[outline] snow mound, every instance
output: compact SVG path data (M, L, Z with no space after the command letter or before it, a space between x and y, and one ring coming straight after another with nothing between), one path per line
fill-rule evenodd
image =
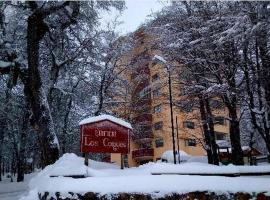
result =
M220 166L213 165L202 163L191 162L189 163L184 163L176 165L169 163L160 163L156 165L153 167L151 172L154 174L160 174L158 173L164 174L168 173L179 174L239 174L240 172L238 167L234 165Z
M132 128L131 124L119 118L113 117L115 116L107 115L98 115L100 116L90 117L85 119L80 122L79 125L82 125L96 122L100 121L107 120L111 121L117 124L119 124L127 128L132 129Z
M98 176L102 176L103 174L96 170L99 169L119 169L119 166L118 166L114 164L95 161L93 160L89 160L89 167L85 166L84 163L84 158L80 157L73 153L66 153L58 160L53 164L48 166L39 173L38 174L30 183L31 185L31 183L36 184L35 179L46 178L48 178L52 176L75 176L79 175L84 176L94 176L94 174Z
M48 172L48 175L53 176L61 176L80 175L86 175L87 173L87 168L84 164L84 163L83 159L72 153L69 153L65 154L58 160L52 165L49 165L51 166L45 168L43 171Z
M162 155L161 157L162 159L167 161L169 163L173 163L174 161L173 151L171 150L167 151L165 151ZM188 161L191 157L190 155L185 152L181 150L180 153L180 162L184 162ZM176 162L179 162L179 155L177 151L176 156Z
M192 162L204 163L208 163L208 161L207 156L193 156L186 153L186 152L181 150L180 153L180 161L181 163ZM174 163L173 152L174 151L171 150L164 152L161 157L162 159L169 163ZM179 156L177 151L176 156L176 162L179 163ZM158 163L160 163L159 161Z
M186 162L195 162L204 163L208 163L208 159L207 156L191 156L189 160Z
M73 154L65 154L54 164L47 167L31 180L30 185L30 191L27 195L19 200L29 200L38 199L38 193L43 194L48 191L52 197L56 192L60 192L62 197L69 197L69 192L84 194L87 192L93 192L101 194L115 194L124 192L131 193L146 193L155 195L157 190L162 197L167 194L176 193L183 193L195 191L232 192L257 192L269 192L270 179L267 177L230 177L208 176L190 176L189 174L229 174L245 172L249 172L270 171L270 165L266 166L236 166L232 165L224 166L217 166L204 163L194 162L185 162L175 165L171 163L150 163L137 167L130 168L122 170L118 168L114 165L95 161L91 161L89 168L83 165L84 159ZM82 173L86 173L89 177L78 179L60 176L52 178L50 175L61 172L61 174ZM155 173L163 173L163 175L151 175ZM183 157L189 155L182 152ZM186 175L179 175L176 173L184 174Z

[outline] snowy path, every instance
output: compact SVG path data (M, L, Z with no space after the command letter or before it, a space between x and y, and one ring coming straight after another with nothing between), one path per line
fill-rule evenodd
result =
M4 180L0 182L0 200L18 200L22 195L27 194L28 186L28 184L29 180L36 174L30 174L25 176L25 182L18 182L20 183L14 182L10 182L10 179L8 179L4 178ZM16 180L16 178L13 179Z

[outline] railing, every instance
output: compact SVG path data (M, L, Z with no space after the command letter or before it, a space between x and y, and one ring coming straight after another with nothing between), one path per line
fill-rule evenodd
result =
M150 125L150 128L148 129L145 128L143 131L136 131L136 127L134 130L134 132L132 138L134 142L139 143L144 143L151 142L153 140L154 136Z
M146 113L142 114L140 114L133 118L133 120L135 123L146 122L151 123L152 121L152 114Z
M146 134L148 135L145 134L143 135L139 135L133 136L133 141L137 143L141 143L139 144L143 143L147 143L152 141L154 137L153 134Z
M139 149L132 151L132 158L135 159L146 157L153 157L154 155L154 150L151 148L146 148L142 149Z

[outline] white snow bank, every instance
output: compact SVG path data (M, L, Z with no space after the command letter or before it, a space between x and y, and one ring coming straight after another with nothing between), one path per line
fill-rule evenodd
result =
M54 164L47 167L31 180L29 185L31 190L28 195L20 200L29 200L36 199L38 193L43 193L47 190L52 196L56 192L60 192L62 196L69 196L68 192L71 192L83 194L87 192L94 192L102 194L114 194L123 192L134 193L147 193L162 196L171 193L183 193L195 191L226 192L257 192L270 192L270 179L263 177L229 177L207 176L173 175L151 175L151 173L203 173L207 174L214 173L224 173L222 174L245 172L255 172L270 171L270 165L266 166L236 166L232 165L224 166L216 166L203 163L189 162L175 165L170 163L150 163L137 167L130 168L122 170L119 167L112 164L90 161L90 166L86 168L83 164L83 158L78 157L74 154L65 154ZM51 174L64 174L85 173L91 177L76 179L65 177L59 177L49 178Z
M186 162L194 162L207 163L208 165L208 160L207 156L191 156L189 160Z
M28 188L28 183L31 178L36 175L37 172L36 172L29 174L25 174L24 181L22 182L16 182L16 177L13 177L14 182L11 182L10 178L8 178L5 176L1 177L3 178L1 182L0 180L0 199L3 200L14 200L19 199L20 196L27 192Z
M157 165L152 169L152 173L171 173L178 174L176 173L183 174L239 174L239 170L237 166L233 165L222 166L218 166L207 164L199 163L193 162L195 163L184 163L179 165L175 165L170 163L160 163ZM268 168L269 169L270 171L270 168Z
M74 154L70 153L66 154L64 154L56 163L47 167L42 171L44 175L45 173L49 176L57 176L80 175L86 175L87 173L87 168L84 164L84 163L83 159L79 157Z
M88 123L92 123L100 121L107 120L111 121L115 123L123 126L127 128L132 129L132 128L131 124L119 118L113 117L115 116L107 115L98 115L100 116L90 117L85 119L80 122L79 125L88 124Z
M176 175L162 176L156 176L145 175L141 176L130 176L104 177L79 179L65 178L67 177L52 178L40 185L37 191L42 193L49 190L51 196L57 192L61 192L61 196L66 197L70 191L83 194L90 191L102 194L116 194L121 192L134 193L147 193L155 195L163 196L170 193L182 193L198 191L223 192L258 192L256 193L270 191L269 184L270 186L270 180L265 178L249 178L235 177L237 178L219 177L189 176L187 175L180 176ZM28 198L24 198L24 200L31 200Z
M238 166L230 164L231 165L223 166L218 166L205 163L197 162L188 162L180 164L175 165L171 163L158 163L151 167L151 172L156 174L159 173L163 174L161 173L186 174L226 174L257 173L263 173L270 172L270 165L254 166Z
M162 154L161 158L165 160L170 163L173 163L174 161L174 159L173 150L168 150L170 151L166 151ZM184 151L180 150L180 162L185 162L191 158L191 156ZM179 155L177 151L176 156L176 161L178 164L179 159Z
M188 154L184 151L180 150L180 161L181 163L186 162L195 162L208 163L208 161L207 156L193 156ZM162 159L167 161L169 163L174 163L173 152L174 151L170 150L165 152L164 152L161 157ZM177 151L176 156L176 161L178 164L179 160L179 156Z
M76 154L70 153L66 153L58 160L52 165L47 166L47 167L40 172L37 176L39 178L43 177L58 176L64 176L81 175L85 176L92 175L95 173L92 171L96 171L95 175L96 173L98 176L98 171L95 169L119 169L119 166L115 164L108 163L95 161L93 160L89 160L89 167L85 166L84 163L84 158L80 157L79 158Z
M30 191L28 195L26 196L21 198L21 200L33 200L38 199L37 194L40 190L41 186L48 183L53 179L54 180L58 178L56 177L49 177L52 176L57 176L59 177L75 175L80 175L94 177L92 176L100 177L104 176L108 176L108 173L100 171L101 170L116 170L121 168L117 165L109 163L102 162L91 160L89 158L89 167L85 166L84 163L84 158L80 157L79 158L76 154L70 153L66 153L53 164L48 166L45 168L34 177L30 180L29 185Z

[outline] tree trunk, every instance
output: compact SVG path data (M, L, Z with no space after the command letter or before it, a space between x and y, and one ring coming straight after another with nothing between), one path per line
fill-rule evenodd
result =
M257 34L257 39L258 43L259 51L260 56L262 65L262 80L263 86L265 90L265 97L268 108L270 107L270 80L269 82L270 76L270 59L268 43L268 33L267 24L269 23L268 20L269 17L268 16L267 6L269 5L269 2L263 2L261 4L259 16L260 16L260 22L264 24L264 28L261 29ZM268 120L269 118L270 110L269 108L268 111Z
M19 150L19 155L17 159L17 170L18 168L17 175L17 182L21 182L24 181L24 176L25 170L24 172L25 166L25 154L26 138L27 134L28 126L29 115L28 106L27 107L23 117L21 133L20 138L20 145L21 143Z
M233 164L238 165L244 165L243 157L243 153L240 140L240 136L239 121L237 116L236 103L234 102L231 103L233 104L229 109L229 117L231 118L230 123L230 137L232 153L232 160Z
M4 164L3 159L2 152L3 144L4 130L2 126L2 122L0 120L0 181L2 181L2 177L1 172L2 172L2 168L3 164L2 166L3 162Z
M50 112L41 97L46 98L43 93L42 95L41 88L42 84L38 67L39 67L39 42L43 37L47 30L47 26L43 21L43 17L40 13L36 11L28 18L27 37L27 43L28 65L28 76L25 83L24 92L27 98L27 102L31 106L32 116L31 120L33 128L39 133L41 152L41 158L43 166L44 167L55 162L58 158L59 154L58 143L57 138L53 130L53 125L50 116Z
M2 168L3 164L2 166L3 161L2 163L2 156L0 151L0 181L2 181L2 170L3 170Z
M209 101L207 98L205 101L206 110L207 114L207 118L209 129L210 142L212 149L213 160L213 164L218 165L219 165L218 151L216 142L215 137L214 125L213 121L213 117L209 103Z
M265 1L261 2L257 4L256 10L250 7L250 11L251 11L249 16L254 26L260 25L261 28L256 32L256 53L255 51L256 56L258 79L258 95L260 107L264 107L266 109L264 118L263 119L263 130L259 130L259 132L262 136L265 141L268 152L268 160L270 163L270 127L269 123L270 115L270 80L269 82L270 76L270 59L268 41L269 36L268 32L269 14L268 10L269 2ZM260 86L264 89L264 96L262 93ZM252 14L256 12L256 15ZM265 98L265 101L261 100ZM261 67L260 65L261 62Z
M270 163L270 153L269 155L270 149L270 127L269 123L270 115L270 69L270 57L268 53L269 49L267 45L268 38L267 35L267 29L263 29L259 34L258 37L258 44L259 50L262 66L262 71L261 75L262 81L262 85L264 89L265 103L265 107L266 109L264 119L264 129L265 135L264 140L265 138L266 145L268 152L268 160Z
M208 162L209 164L213 164L213 157L211 145L209 132L207 123L207 119L206 114L204 102L202 97L200 95L199 99L200 109L201 120L203 124L203 129L205 141L206 150L207 154Z

